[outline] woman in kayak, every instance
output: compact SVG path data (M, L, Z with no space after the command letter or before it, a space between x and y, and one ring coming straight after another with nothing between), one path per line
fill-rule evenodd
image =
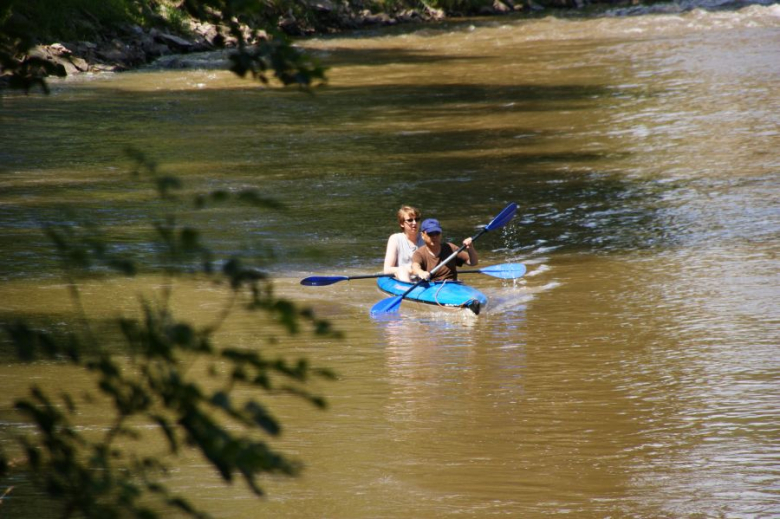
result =
M402 206L397 213L397 220L403 232L392 234L388 240L384 265L384 274L392 274L400 281L410 282L412 254L425 244L420 235L420 210L410 206Z
M437 219L426 219L420 226L425 246L418 249L412 256L412 274L421 279L431 280L430 272L459 249L455 244L449 242L442 244L442 229ZM460 252L454 259L442 267L434 274L433 281L452 280L457 280L457 267L466 264L470 266L475 266L479 263L477 253L472 243L472 238L468 237L462 242L466 249Z

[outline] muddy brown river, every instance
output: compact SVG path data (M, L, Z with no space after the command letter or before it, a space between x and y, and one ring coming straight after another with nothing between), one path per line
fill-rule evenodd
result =
M219 253L240 255L274 272L278 292L318 311L346 335L342 341L289 336L274 347L291 357L307 357L338 372L340 380L315 386L331 403L325 412L282 397L270 404L286 428L274 446L306 463L301 478L261 480L267 496L259 501L240 484L225 488L199 457L184 458L171 483L216 517L365 518L511 517L642 518L767 518L780 516L780 273L780 7L777 3L725 9L619 8L603 15L485 19L382 30L300 42L330 67L329 84L312 95L262 88L220 70L219 55L192 56L187 70L155 69L53 82L51 96L6 95L0 116L0 318L48 316L67 327L68 295L40 226L57 222L96 222L129 252L154 266L147 220L162 210L152 194L131 180L123 150L128 144L145 150L165 172L184 178L188 190L257 188L287 205L285 212L216 209L189 215ZM512 282L476 275L467 279L491 300L480 317L402 310L397 320L373 320L368 309L383 297L372 280L344 282L326 288L298 285L305 275L364 275L380 271L387 237L398 229L393 216L400 204L412 204L441 221L448 239L460 242L511 202L520 204L512 224L477 241L482 265L518 262L528 266L527 276ZM9 450L25 428L12 406L31 383L79 392L89 381L50 362L20 364L7 355L0 368L0 440ZM84 283L88 313L106 319L138 308L135 293L156 289L160 280L145 274L131 280L109 278ZM0 510L11 517L44 519L59 517L18 475ZM178 293L179 314L196 321L211 311L211 287L184 285ZM239 314L220 339L261 349L265 323ZM100 408L84 412L85 426L100 427Z

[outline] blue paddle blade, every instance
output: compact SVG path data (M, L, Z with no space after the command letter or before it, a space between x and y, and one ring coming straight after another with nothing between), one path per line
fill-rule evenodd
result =
M499 213L485 228L486 231L491 231L502 227L506 225L514 216L519 206L515 203L510 203L506 208Z
M517 263L518 264L503 264L486 267L479 269L479 273L487 274L493 277L504 279L514 279L522 277L526 273L526 269L525 265Z
M395 297L387 298L378 302L371 308L370 315L373 317L378 317L385 314L396 313L398 312L403 298L402 296L397 296Z
M300 284L307 286L325 286L333 284L342 281L348 280L349 278L345 276L312 276L301 280Z

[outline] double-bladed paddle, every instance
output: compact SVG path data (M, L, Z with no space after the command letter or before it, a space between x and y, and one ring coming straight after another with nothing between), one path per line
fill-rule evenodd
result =
M398 312L401 303L406 296L416 288L427 280L421 280L414 285L401 295L382 300L375 304L371 309L371 316L375 317L385 314ZM487 232L504 227L514 216L518 207L516 203L511 203L488 224L476 234L472 238L472 242ZM467 247L463 245L442 262L430 272L431 276L437 272L442 267L450 262L461 252Z
M522 264L503 264L490 266L474 270L459 270L457 274L468 274L479 273L502 279L515 279L523 276L526 271L526 267ZM312 276L301 280L300 284L307 286L325 286L334 284L343 281L366 279L385 277L391 277L393 274L375 274L373 275L343 276Z

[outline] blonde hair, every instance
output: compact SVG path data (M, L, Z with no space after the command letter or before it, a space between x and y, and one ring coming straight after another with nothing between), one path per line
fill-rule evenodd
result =
M413 216L419 220L421 216L420 211L416 208L411 206L405 205L398 210L397 214L397 218L400 225L403 226L406 218L410 216Z

